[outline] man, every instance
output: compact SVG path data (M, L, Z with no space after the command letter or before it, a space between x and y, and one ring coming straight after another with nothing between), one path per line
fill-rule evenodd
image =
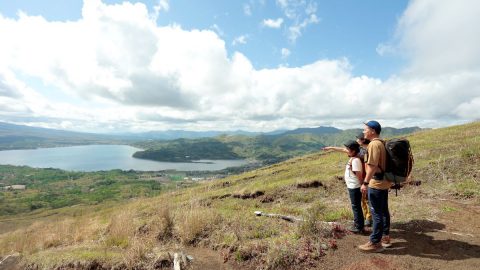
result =
M373 224L372 231L369 242L359 246L359 249L368 252L382 252L384 248L391 246L389 233L390 225L390 216L388 208L388 191L392 183L384 178L384 174L386 166L386 150L383 141L379 138L381 131L381 125L376 121L371 121L365 123L363 134L365 139L370 140L365 158L366 174L364 181L361 188L362 193L368 193L368 198L370 203L371 211L373 218Z

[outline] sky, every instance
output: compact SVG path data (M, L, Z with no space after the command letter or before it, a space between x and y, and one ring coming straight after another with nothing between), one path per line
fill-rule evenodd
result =
M325 1L321 0L205 0L199 1L175 0L127 1L105 0L28 0L0 1L0 122L97 133L126 132L140 132L154 130L226 130L268 131L302 127L333 126L339 128L362 128L365 121L375 119L384 126L399 127L417 126L435 128L480 120L480 1L468 0Z

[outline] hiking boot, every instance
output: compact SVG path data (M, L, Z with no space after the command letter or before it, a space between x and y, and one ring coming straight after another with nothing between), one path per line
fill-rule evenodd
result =
M372 225L372 220L368 219L369 220L365 220L364 226L367 227L371 227Z
M364 233L364 229L359 229L355 227L351 227L347 229L350 232L356 234L362 234Z
M389 235L384 235L381 240L381 245L385 248L391 247L392 245L391 240Z
M358 246L359 249L366 252L380 252L384 251L384 248L380 242L375 244L369 241L365 244Z

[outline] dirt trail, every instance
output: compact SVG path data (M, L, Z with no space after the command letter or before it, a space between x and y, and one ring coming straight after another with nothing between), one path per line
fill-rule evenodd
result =
M18 264L20 260L20 258L19 254L11 254L13 255L8 255L4 257L0 257L0 270L19 270L21 269L19 265Z
M393 245L382 253L363 253L356 247L368 241L368 235L350 235L338 240L338 249L328 251L318 264L316 269L370 270L407 269L450 269L461 270L480 269L480 206L468 203L453 201L446 202L436 201L432 203L452 206L457 210L440 214L436 220L412 220L406 223L392 223L391 233ZM194 268L198 269L256 269L256 266L242 267L223 264L218 264L205 268Z
M349 235L338 242L339 249L325 256L319 269L343 269L347 270L378 269L480 269L480 206L467 205L450 202L450 204L457 204L459 210L440 215L437 220L413 220L404 224L393 223L391 233L393 245L382 253L372 254L361 253L355 246L368 241L368 236Z
M191 269L199 270L212 269L225 270L229 270L236 269L234 266L224 263L220 252L214 251L210 249L204 248L190 248L186 249L186 253L194 257L194 259L191 265Z

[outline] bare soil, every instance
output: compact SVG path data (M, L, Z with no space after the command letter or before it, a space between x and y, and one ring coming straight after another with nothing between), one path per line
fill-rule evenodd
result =
M435 220L414 220L404 223L396 223L392 220L391 230L392 246L381 253L372 254L362 252L356 247L368 241L368 236L358 235L350 235L338 241L338 249L326 255L316 269L374 270L399 269L480 269L480 207L472 202L467 204L454 201L443 202L438 200L437 203L452 205L458 210L443 213Z

